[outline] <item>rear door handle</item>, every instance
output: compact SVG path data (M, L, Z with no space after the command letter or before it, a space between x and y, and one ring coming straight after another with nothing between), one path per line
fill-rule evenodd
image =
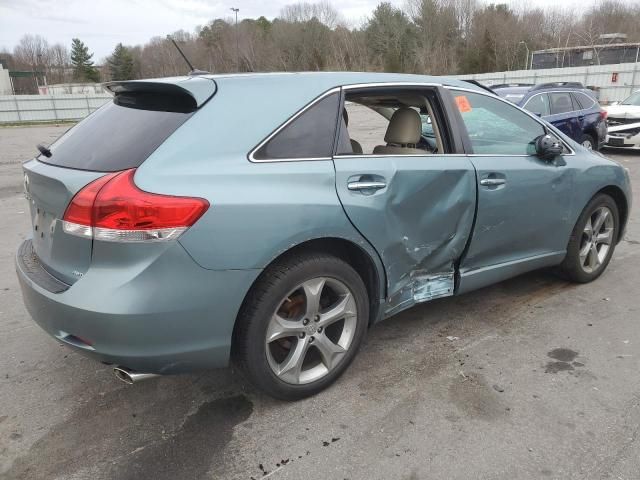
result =
M484 186L495 186L504 185L506 182L506 180L502 178L485 178L480 181L480 184Z
M348 190L352 191L371 190L377 190L385 188L387 186L385 182L379 181L351 181L353 182L348 182L347 186Z

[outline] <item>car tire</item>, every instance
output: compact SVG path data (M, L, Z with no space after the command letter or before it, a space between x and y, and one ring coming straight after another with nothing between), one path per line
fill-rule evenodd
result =
M606 268L613 254L618 237L619 229L619 213L615 201L609 196L605 194L598 194L591 199L582 212L573 230L568 244L566 257L560 266L560 271L563 277L574 282L583 283L591 282L600 276ZM604 214L604 219L600 216Z
M250 383L273 397L291 401L314 395L332 384L345 370L354 358L367 330L369 315L369 299L363 280L350 265L338 257L324 253L293 254L267 268L259 278L247 296L238 317L233 340L233 359ZM344 314L340 317L340 308Z
M583 134L581 138L579 143L584 147L590 150L598 150L598 146L596 141L593 136L592 136L588 134Z

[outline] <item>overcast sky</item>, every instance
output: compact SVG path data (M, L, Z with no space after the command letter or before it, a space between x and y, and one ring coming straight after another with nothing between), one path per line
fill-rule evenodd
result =
M191 31L198 25L203 25L214 18L231 17L230 7L240 8L239 18L256 18L262 15L270 19L277 16L282 6L296 2L292 0L162 0L0 0L0 50L6 47L10 52L25 33L40 34L52 44L59 42L69 46L72 38L77 37L84 41L94 53L94 59L98 62L111 53L115 45L120 42L129 45L141 44L154 36L162 36L180 29ZM335 0L331 2L346 20L353 25L359 25L371 12L381 0ZM545 7L578 2L573 0L495 0L495 3L508 3L516 5L534 5ZM386 0L401 7L407 0ZM580 4L592 3L598 0L588 0Z

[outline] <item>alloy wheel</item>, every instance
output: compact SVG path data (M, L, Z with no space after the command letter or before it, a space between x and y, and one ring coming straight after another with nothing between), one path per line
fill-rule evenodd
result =
M352 343L356 332L358 312L354 295L346 285L337 279L326 277L316 277L304 282L288 294L281 302L269 321L265 340L268 363L277 377L284 382L291 384L307 384L320 379L336 368L348 351Z
M591 141L592 140L587 139L582 142L582 146L588 149L588 150L592 150L593 149L593 145Z
M582 236L579 253L580 263L583 270L587 273L592 273L600 268L606 259L612 243L613 242L614 222L613 214L609 208L605 206L601 206L594 211L589 217L585 225Z

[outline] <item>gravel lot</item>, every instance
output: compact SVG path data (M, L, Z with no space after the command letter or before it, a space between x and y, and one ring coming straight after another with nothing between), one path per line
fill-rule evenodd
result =
M131 387L116 381L109 368L87 359L58 344L31 321L23 306L13 264L14 251L30 228L22 194L20 162L33 155L37 142L50 142L68 127L0 128L0 409L0 479L23 479L277 479L640 479L640 209L634 208L625 240L619 244L608 270L596 283L579 286L568 284L545 272L532 273L461 297L443 299L413 308L373 328L354 364L334 387L316 397L295 403L284 403L262 396L227 370L155 379ZM632 171L636 199L640 198L640 155L610 155Z

